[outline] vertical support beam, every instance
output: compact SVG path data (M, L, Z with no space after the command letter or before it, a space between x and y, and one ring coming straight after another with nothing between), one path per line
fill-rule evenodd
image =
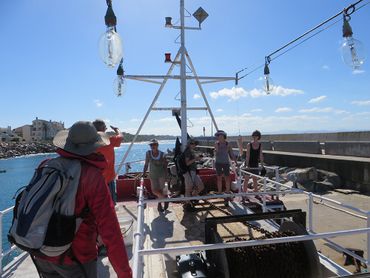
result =
M280 181L279 168L277 165L275 168L275 181L277 182L276 187L276 191L280 191ZM277 200L279 200L279 194L276 195Z
M218 126L217 125L213 114L207 99L201 84L195 69L191 59L189 55L186 50L186 57L189 63L189 65L191 69L192 70L196 81L203 98L209 112L214 126L215 126L216 130L218 130ZM212 133L213 135L213 132Z
M263 203L262 211L265 212L267 211L266 206L266 196L264 193L262 197ZM263 192L266 192L267 183L267 179L268 178L264 177L263 182Z
M181 146L183 152L186 148L187 142L187 105L186 82L186 71L185 48L185 17L184 13L185 11L184 4L184 0L180 0L180 9L181 31L181 43L180 52L181 58L180 73L181 103L181 120L182 118L181 125L181 141L182 145Z
M311 233L313 232L313 195L311 191L308 195L308 232Z
M139 197L137 207L138 211L137 220L137 229L135 234L134 235L134 250L133 259L133 277L135 278L139 278L143 277L143 258L141 254L139 254L139 252L142 248L143 229L144 217L144 206L145 206L143 202L144 200L143 194L144 190L144 180L142 177L140 181L140 187L136 190L139 190Z
M146 120L149 115L159 96L168 80L168 76L172 73L174 66L175 68L175 63L172 63L164 79L153 100L144 117L132 141L124 155L116 171L116 179L118 175L124 164L127 157L141 130ZM174 61L177 61L179 57L180 51L179 49Z
M3 223L2 219L3 221L3 212L0 212L0 277L2 277L3 270L2 265L3 252L2 243L2 235Z
M369 271L370 267L370 231L368 231L367 234L367 268ZM367 228L370 228L370 211L368 211L367 216Z

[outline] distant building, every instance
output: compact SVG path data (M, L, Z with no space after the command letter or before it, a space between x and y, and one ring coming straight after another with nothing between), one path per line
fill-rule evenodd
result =
M64 123L60 122L57 122L49 120L49 121L38 119L38 117L36 117L36 119L32 121L32 125L31 138L34 141L38 141L49 140L53 139L57 132L64 129Z
M21 138L16 134L12 131L10 126L6 127L8 128L0 128L0 142L16 142L21 141L22 138Z
M26 125L13 129L13 132L18 136L22 138L22 141L29 142L33 141L32 140L32 125Z

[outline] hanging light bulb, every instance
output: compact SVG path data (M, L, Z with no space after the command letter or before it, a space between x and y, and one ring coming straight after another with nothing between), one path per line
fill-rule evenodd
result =
M107 28L106 32L102 34L99 40L99 50L100 56L104 63L110 67L113 67L117 65L121 59L123 55L122 46L122 42L120 37L116 31L116 17L112 8L111 1L107 1L108 6L107 11L105 17L105 23Z
M366 58L366 56L363 45L361 42L353 38L353 34L352 29L349 23L351 18L348 13L349 7L343 11L343 36L344 40L341 47L342 56L343 62L354 70L360 70ZM351 13L355 10L353 6Z
M263 90L268 94L270 94L274 88L273 80L271 79L270 75L269 64L271 60L270 61L270 57L266 57L265 60L264 72L263 83Z
M117 70L117 76L113 84L114 91L115 93L118 97L123 95L125 91L126 83L124 76L124 71L122 66L123 62L123 59L121 59L120 63Z

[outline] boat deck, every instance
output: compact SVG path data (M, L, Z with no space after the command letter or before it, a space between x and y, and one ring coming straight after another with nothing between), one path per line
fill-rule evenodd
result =
M204 241L204 221L206 217L219 216L225 216L225 214L216 209L206 209L201 207L208 205L200 201L195 212L184 212L181 204L172 203L167 211L159 213L156 204L149 204L145 211L145 217L144 232L145 236L143 245L144 249L194 245L202 244ZM177 277L175 255L167 254L163 255L158 255L144 256L144 277L158 278L167 277ZM37 272L29 256L26 256L15 270L9 269L3 274L3 277L19 277L26 278L37 277ZM127 202L119 202L116 209L118 218L122 217L127 219L128 215L134 219L134 224L132 228L136 230L137 203L133 201ZM236 236L245 236L247 232L246 227L238 223L232 223L220 226L219 232L224 239L233 238ZM117 277L107 257L98 257L98 277ZM226 208L221 200L213 203L235 215L251 213L249 209L240 205L239 202L230 202L230 206ZM132 265L133 246L126 244L126 248L130 261ZM267 229L272 228L266 226L268 223L263 223Z
M158 213L156 203L149 203L144 211L144 241L143 248L148 249L168 247L195 245L202 244L205 236L204 231L204 222L207 217L218 216L225 216L225 214L219 210L210 208L206 209L201 207L208 205L200 201L197 207L197 211L189 213L183 211L182 204L178 203L171 203L169 208L166 212ZM169 277L177 277L175 255L169 254L144 256L144 277L156 278ZM13 269L9 269L4 273L2 277L20 277L25 278L37 277L36 269L28 256ZM218 231L224 240L238 236L248 236L250 231L245 226L238 223L232 223L228 224L223 224L218 226ZM116 209L118 218L123 218L132 217L134 220L133 231L136 231L137 202L133 201L127 201L125 202L119 202ZM221 200L213 200L212 202L234 215L248 214L253 213L246 206L242 206L235 198L235 201L229 202L230 206L226 208ZM98 277L116 277L116 275L107 258L108 257L98 257ZM314 222L315 227L320 230L327 227L328 223L325 219L334 215L318 204L314 204L314 208L319 216L321 217ZM325 243L320 241L315 241L316 249L322 251L337 263L343 266L344 260L342 254L327 248ZM288 209L301 208L306 206L305 202L300 195L283 198L285 204ZM361 246L365 242L366 235L354 235L349 237L339 238L337 243L343 243L347 246L361 248L360 246L352 244L355 238ZM257 224L268 231L276 228L267 221L261 221ZM126 244L126 248L131 264L133 263L133 254L132 245ZM346 219L346 224L359 227L362 226L357 219ZM362 204L368 209L368 201L369 197L363 196ZM344 216L337 215L333 222L337 222L344 223L339 218ZM354 266L346 266L347 270L354 271ZM343 195L332 195L336 199ZM126 242L131 241L126 238ZM253 236L259 236L257 233Z

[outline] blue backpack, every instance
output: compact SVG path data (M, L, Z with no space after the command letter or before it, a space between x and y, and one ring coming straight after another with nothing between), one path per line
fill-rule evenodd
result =
M20 248L34 255L59 256L69 249L76 233L84 217L88 211L87 207L84 211L83 215L75 216L75 202L81 171L81 162L76 159L70 159L59 157L42 162L36 170L33 177L29 183L17 196L13 213L13 222L8 234L8 240Z

